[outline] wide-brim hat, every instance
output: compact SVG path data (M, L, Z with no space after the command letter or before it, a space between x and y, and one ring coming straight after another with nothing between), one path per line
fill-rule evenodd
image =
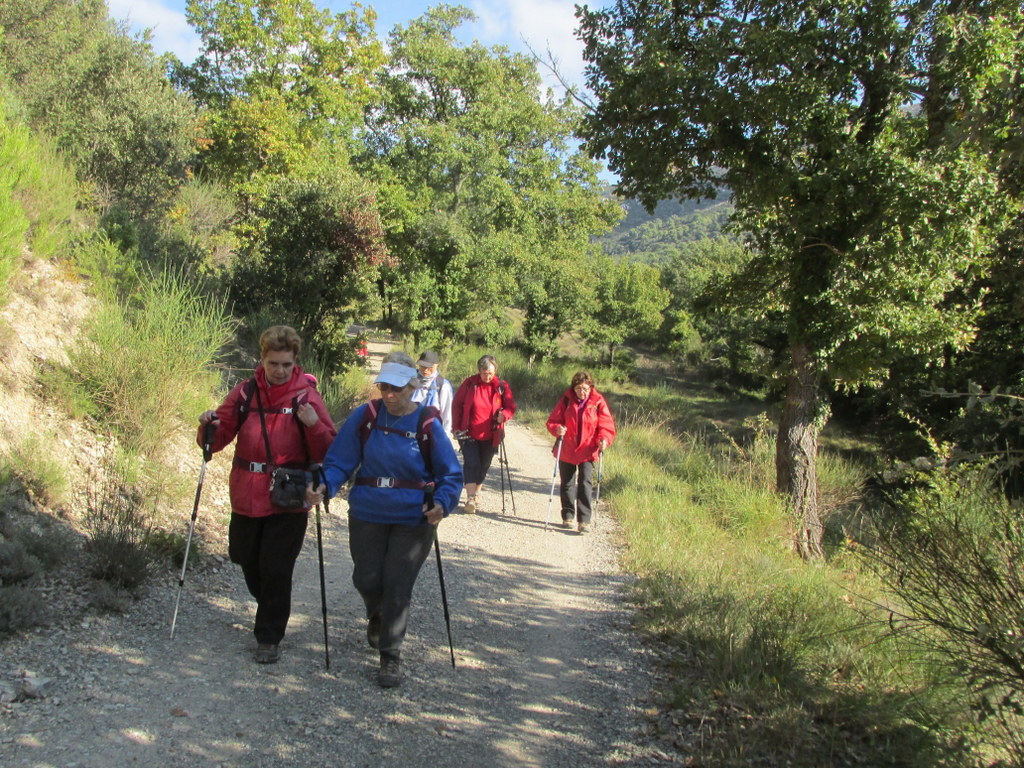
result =
M398 363L391 362L383 364L379 373L373 382L376 384L385 383L398 387L405 387L414 379L418 379L418 371L414 368Z
M426 350L421 353L417 362L417 366L430 367L440 363L440 357L434 350Z

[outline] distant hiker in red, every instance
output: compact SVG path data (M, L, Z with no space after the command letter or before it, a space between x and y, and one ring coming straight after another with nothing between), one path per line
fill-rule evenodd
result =
M484 355L477 361L478 374L465 379L455 394L452 410L452 423L453 433L459 441L463 457L463 468L466 494L465 513L475 513L477 506L477 497L504 433L504 423L512 418L517 408L509 384L496 376L497 366L495 358L491 355Z
M570 386L556 404L547 421L547 429L553 436L562 438L562 446L556 445L552 452L558 457L562 527L569 528L578 520L578 532L585 533L591 521L594 462L602 451L613 442L616 432L612 415L605 399L594 387L591 375L585 371L579 371L573 376Z
M309 507L305 502L306 471L311 463L321 463L337 431L315 386L316 380L297 365L302 341L296 332L288 326L271 326L260 335L260 363L252 376L235 386L217 410L206 410L200 417L199 440L201 445L203 427L212 421L217 424L211 451L217 452L237 438L229 484L232 512L229 527L229 558L242 567L247 587L257 602L254 631L258 645L254 659L259 663L276 663L290 613L293 569L305 536Z

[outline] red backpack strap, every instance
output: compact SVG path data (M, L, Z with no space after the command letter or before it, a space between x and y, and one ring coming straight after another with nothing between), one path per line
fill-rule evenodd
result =
M365 444L376 421L377 415L383 403L382 399L377 398L368 402L358 429L358 435L361 445Z
M417 427L417 438L428 474L433 478L432 450L433 444L433 425L440 417L440 410L434 406L424 406L421 411Z
M240 428L247 418L251 409L251 404L256 388L256 380L254 376L247 379L243 382L241 392L245 395L244 400L239 402L238 409L238 428Z
M373 429L415 437L420 448L428 474L433 475L432 457L433 437L433 422L440 418L440 410L433 406L422 406L420 412L415 436L402 430L396 430L377 424L377 416L383 403L382 399L368 401L358 428L358 434L361 445L365 443Z

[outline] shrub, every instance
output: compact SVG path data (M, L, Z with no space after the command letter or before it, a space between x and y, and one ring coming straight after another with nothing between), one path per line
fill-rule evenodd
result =
M231 337L231 326L220 299L204 298L183 275L166 273L143 283L135 300L108 303L93 321L86 342L72 351L72 368L77 369L102 419L128 447L146 457L153 456L184 419L190 421L208 405L208 393L213 387L208 367Z
M21 440L12 446L8 461L12 471L32 493L38 499L47 506L58 506L67 502L70 486L63 461L54 454L53 449L56 438L51 434L30 433L22 435Z
M40 515L41 526L26 527L17 532L16 539L25 549L27 553L39 561L47 571L65 565L72 553L76 551L79 545L73 532L45 515Z
M942 658L952 674L966 678L975 693L974 707L982 724L996 725L1004 748L1017 766L1024 764L1024 743L1021 715L1024 710L1024 522L1018 509L1005 500L991 468L938 466L934 471L922 473L900 490L883 490L884 501L873 514L873 536L862 543L867 562L877 569L900 602L892 607L891 627Z
M42 566L39 559L30 554L21 542L13 540L0 540L0 584L11 585L26 581L41 572Z
M86 551L90 559L88 571L91 576L130 591L139 588L148 576L150 565L150 554L145 543L150 532L150 525L141 507L142 497L138 490L129 484L120 468L109 467L104 481L99 481L88 493L88 507L84 516L84 522L88 535Z
M187 542L187 536L180 533L158 530L151 530L144 536L143 543L153 558L158 561L167 561L180 568L183 562L187 543L189 550L188 556L190 565L194 564L200 557L202 552L202 543L193 535L191 543Z
M45 602L35 590L19 585L13 586L0 586L0 635L9 634L46 623L49 612Z
M137 292L143 280L137 257L124 251L104 233L97 233L77 244L73 252L73 262L78 273L87 279L92 289L100 298L109 302L123 301Z
M15 194L20 185L30 153L30 140L27 128L14 124L0 110L0 303L6 303L8 281L14 272L25 244L30 222Z

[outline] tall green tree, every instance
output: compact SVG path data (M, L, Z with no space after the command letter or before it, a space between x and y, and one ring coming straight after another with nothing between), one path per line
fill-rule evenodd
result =
M593 258L592 269L596 282L593 310L583 328L584 337L593 345L606 347L608 354L608 362L614 365L616 350L627 340L636 338L651 339L663 321L662 311L669 305L669 294L660 286L660 270L648 265L630 262L618 262L608 256Z
M100 208L108 210L120 206L135 218L153 218L167 208L174 190L185 181L196 147L196 109L189 99L172 88L164 73L164 65L145 40L134 39L110 21L104 0L4 0L0 5L0 26L4 31L1 59L6 82L17 96L31 125L53 136L59 148L74 161L80 178L92 185Z
M258 197L280 177L296 174L310 179L327 168L347 165L365 109L373 93L372 76L384 59L381 46L374 33L375 12L370 8L334 13L320 8L311 0L187 0L186 16L202 40L202 51L191 66L177 66L175 77L206 109L206 141L205 164L218 177Z
M621 191L650 205L665 196L711 197L722 186L731 190L740 227L751 233L758 254L722 294L733 307L756 316L779 312L785 319L785 398L776 453L777 487L788 496L797 524L796 547L807 557L820 555L823 529L817 502L816 461L819 431L826 417L822 388L833 385L849 387L883 378L890 361L912 354L935 356L970 341L977 305L953 300L951 290L983 269L994 232L1003 225L1009 201L997 178L1000 143L1020 129L1007 106L1009 87L1022 64L1022 11L1017 1L757 0L739 4L717 0L620 0L605 11L581 10L581 34L589 67L588 83L599 103L584 125L588 145L621 175Z
M174 77L203 107L205 137L200 169L235 194L239 213L235 226L236 253L226 269L239 312L281 305L318 347L320 355L341 359L345 329L384 257L375 196L352 167L351 160L363 122L363 113L374 94L373 79L384 58L381 45L374 33L375 12L366 7L333 14L309 0L188 0L187 17L201 38L202 52L190 67L177 66Z
M264 237L245 240L231 272L231 296L236 310L242 314L275 311L292 322L308 340L330 373L337 370L348 361L346 328L373 287L376 266L386 258L379 218L371 205L357 197L366 191L358 185L347 188L335 179L318 180L284 179L264 201L256 215L274 224Z
M382 97L370 112L364 171L379 183L389 245L400 264L381 281L382 299L395 312L394 322L420 339L460 338L479 331L492 343L511 329L503 310L510 305L525 308L535 354L549 351L538 313L551 317L548 288L563 293L586 277L578 269L591 247L590 236L605 230L619 214L616 206L600 197L595 163L570 145L577 110L543 92L534 61L501 48L458 44L454 31L472 15L463 7L440 6L404 27L397 27L389 37L390 60L381 77ZM573 279L559 284L551 269L562 269Z

